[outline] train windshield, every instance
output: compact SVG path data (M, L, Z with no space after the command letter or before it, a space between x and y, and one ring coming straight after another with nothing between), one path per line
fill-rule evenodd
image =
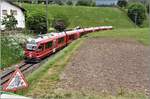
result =
M37 50L37 45L35 41L31 40L32 41L28 41L28 43L26 45L26 49L32 51Z

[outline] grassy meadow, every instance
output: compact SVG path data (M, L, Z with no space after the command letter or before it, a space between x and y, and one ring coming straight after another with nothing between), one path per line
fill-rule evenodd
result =
M87 35L90 37L104 37L119 38L130 38L135 39L145 45L149 45L150 43L150 29L148 28L133 28L129 29L116 29L109 31L102 31L89 34Z
M126 13L117 8L113 7L86 7L78 6L80 7L68 6L63 6L53 5L49 5L48 8L48 13L49 19L51 19L56 15L60 15L62 14L68 17L70 22L69 28L72 28L78 26L86 27L97 26L110 25L115 27L113 28L131 28L135 27L135 26L127 16ZM27 11L28 14L36 12L40 12L45 13L45 7L46 6L42 5L33 4L35 5L25 4L23 6Z

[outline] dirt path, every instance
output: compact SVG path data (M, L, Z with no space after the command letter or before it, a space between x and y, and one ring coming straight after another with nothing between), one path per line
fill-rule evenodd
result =
M76 55L73 57L71 62L66 66L64 71L63 72L60 76L61 80L58 86L64 89L69 90L76 90L80 91L89 90L98 92L102 92L104 91L109 92L113 94L117 94L117 93L120 88L132 90L137 91L143 91L147 93L150 93L150 62L149 63L150 57L150 51L149 53L150 48L139 43L133 40L122 40L106 39L102 39L99 38L95 39L90 39L85 42L79 49Z

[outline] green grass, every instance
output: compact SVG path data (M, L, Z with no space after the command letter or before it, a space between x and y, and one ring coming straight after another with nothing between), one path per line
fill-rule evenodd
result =
M72 6L65 6L49 5L48 8L48 15L50 19L54 16L58 14L62 14L67 16L69 17L70 25L69 27L83 26L84 27L98 26L107 25L111 25L115 27L113 28L131 28L135 27L133 23L131 21L127 16L126 13L117 8L113 7L84 7L80 6L76 7ZM28 14L36 12L41 12L45 13L45 6L43 5L31 4L24 4L23 6L27 11Z
M142 27L149 27L149 22L150 18L148 14L146 20L144 20Z
M149 45L150 43L150 29L148 28L135 28L137 29L133 28L135 29L116 29L109 31L102 31L94 33L88 34L89 37L105 37L120 38L130 38L135 39L140 42L144 44L145 45Z

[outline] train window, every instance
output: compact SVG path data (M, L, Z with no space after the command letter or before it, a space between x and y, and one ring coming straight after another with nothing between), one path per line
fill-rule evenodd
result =
M63 43L64 41L64 37L58 39L58 43Z
M75 39L75 35L73 34L71 35L69 35L69 39L74 40Z
M49 48L53 47L52 46L52 41L48 42L46 45L46 49Z
M27 50L32 51L37 49L37 46L33 44L34 45L28 44L27 43L26 48Z
M43 44L38 47L38 51L43 51L44 49L44 45Z

